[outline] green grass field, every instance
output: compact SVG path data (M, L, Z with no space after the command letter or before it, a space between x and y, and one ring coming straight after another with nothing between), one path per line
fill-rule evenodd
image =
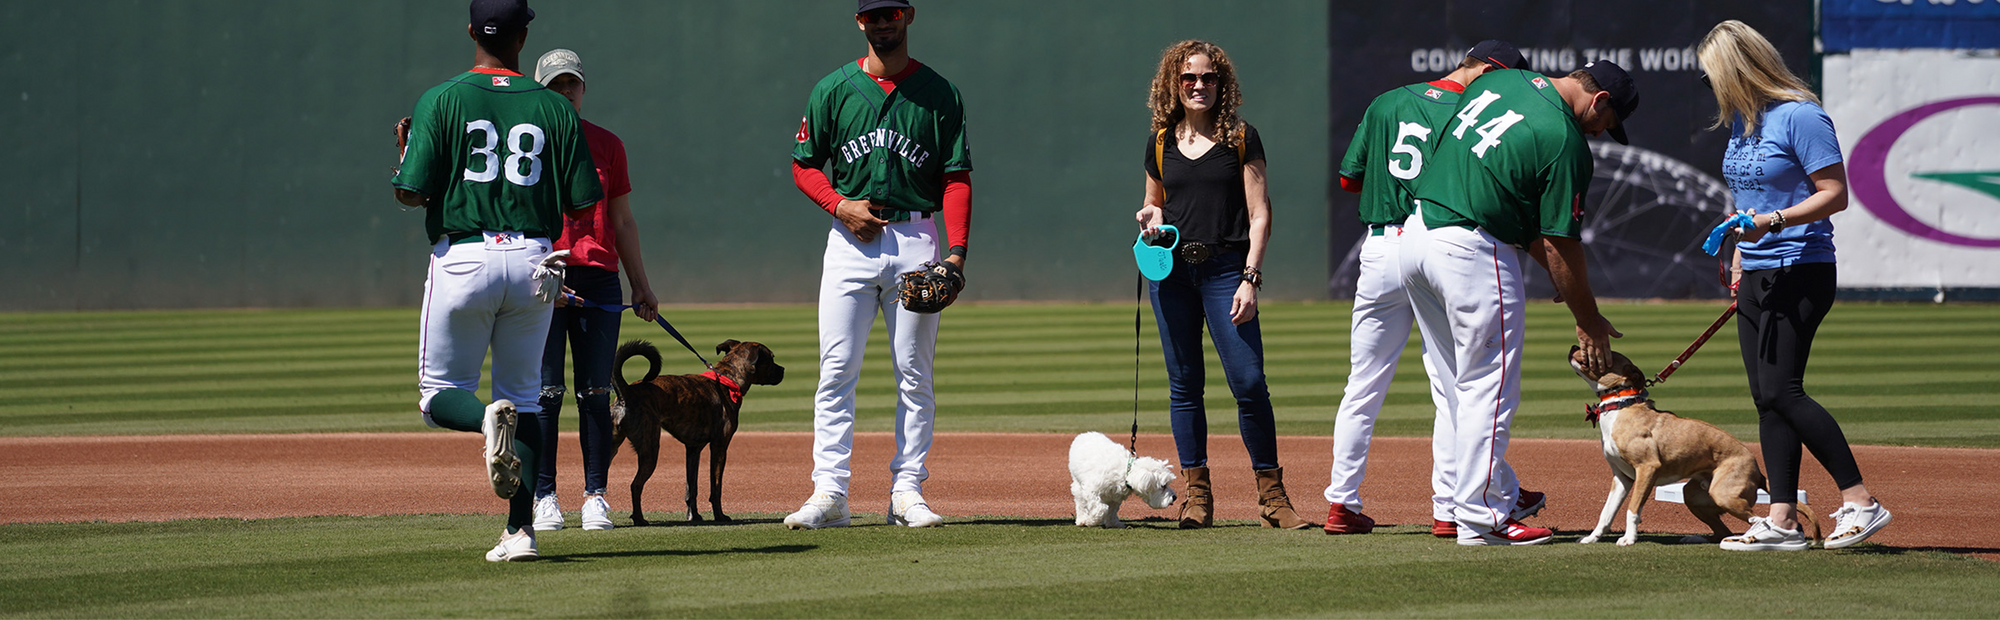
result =
M0 314L0 435L42 435L424 430L415 412L416 311L394 309ZM1808 386L1857 443L1977 447L2000 446L2000 305L1844 304L1837 307L1816 342ZM936 364L940 431L1069 431L1125 429L1132 413L1133 345L1131 304L968 305L950 310L943 324ZM1329 435L1347 371L1349 305L1291 303L1262 309L1268 372L1281 434ZM745 430L808 431L817 349L813 307L806 305L670 309L671 319L706 354L722 339L762 340L791 371L785 385L757 388L742 410ZM1565 309L1546 303L1531 305L1523 406L1514 430L1517 437L1592 437L1595 431L1581 420L1581 408L1591 397L1562 361L1574 335ZM1720 425L1748 442L1758 435L1732 325L1653 393L1665 408ZM1605 311L1627 336L1614 345L1651 372L1661 368L1699 334L1721 309L1713 303L1610 304ZM1377 431L1383 435L1427 436L1431 412L1415 347L1407 350ZM892 397L884 336L876 329L860 392L862 430L889 430ZM1165 433L1165 382L1157 337L1147 313L1140 366L1143 429ZM624 337L651 339L664 350L668 373L699 372L700 366L659 328L627 316ZM1219 364L1210 360L1209 395L1224 410L1230 402Z
M0 617L1974 617L2000 617L2000 563L1946 553L1865 545L1849 551L1734 555L1707 546L1567 544L1528 549L1464 549L1406 525L1355 538L1237 526L1185 532L1151 521L1125 532L1075 528L1062 519L956 518L939 531L870 527L795 533L775 524L776 515L737 515L749 524L546 532L541 564L491 565L478 559L497 533L492 515L0 525ZM49 435L423 430L414 410L416 312L401 309L0 314L0 435ZM1857 443L2000 447L2000 307L1850 304L1841 304L1820 333L1809 387ZM937 364L942 431L1117 431L1130 422L1133 367L1131 305L1051 304L954 307L945 320ZM1274 304L1263 309L1268 367L1281 433L1329 434L1346 372L1346 304ZM813 309L807 306L671 308L671 319L705 351L724 338L764 341L791 370L786 385L757 388L743 409L745 429L807 431L816 354ZM1518 437L1591 437L1579 410L1591 397L1562 361L1572 335L1561 307L1533 306ZM1653 393L1665 406L1755 441L1756 430L1732 328ZM1651 371L1671 359L1714 318L1719 305L1611 304L1606 312L1628 336L1616 345ZM1408 353L1377 432L1425 436L1430 415L1420 363ZM1165 432L1164 375L1148 315L1140 365L1145 429ZM887 431L890 393L887 362L871 358L863 375L861 428ZM673 374L697 371L697 364L654 326L627 319L625 334L661 345ZM1210 394L1228 402L1218 365L1211 359Z

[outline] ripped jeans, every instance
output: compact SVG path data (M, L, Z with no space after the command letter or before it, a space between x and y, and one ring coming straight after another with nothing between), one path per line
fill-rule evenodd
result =
M556 493L558 422L566 389L564 382L565 341L574 353L574 393L578 402L580 439L584 468L584 494L600 494L605 491L608 467L615 450L610 414L612 366L622 313L583 307L555 308L542 358L539 424L547 447L539 453L540 465L534 493L537 498ZM617 272L586 266L569 266L563 284L584 299L601 304L622 304L623 294Z

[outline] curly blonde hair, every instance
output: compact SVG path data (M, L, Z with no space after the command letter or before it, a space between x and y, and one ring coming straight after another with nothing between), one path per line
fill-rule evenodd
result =
M1241 106L1242 98L1231 61L1221 47L1209 42L1198 40L1187 40L1172 45L1164 51L1151 86L1149 104L1152 114L1152 129L1154 133L1178 125L1187 113L1178 94L1180 74L1187 59L1195 55L1206 55L1220 78L1216 102L1213 107L1216 139L1222 145L1231 149L1239 147L1243 138L1244 124L1237 115L1237 109Z

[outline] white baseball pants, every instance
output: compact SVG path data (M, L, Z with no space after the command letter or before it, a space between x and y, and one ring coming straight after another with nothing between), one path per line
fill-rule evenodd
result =
M437 241L431 254L420 321L420 410L428 412L430 399L440 390L456 388L477 392L481 368L489 348L492 352L492 398L511 400L519 413L539 413L540 365L554 305L535 298L536 283L531 276L539 262L552 250L547 238L526 238L516 232L487 232L481 240L453 245L448 239ZM426 423L436 426L425 412Z
M889 224L871 241L863 243L836 220L831 223L824 259L819 304L820 365L814 416L814 488L819 492L846 494L851 476L850 461L856 405L855 395L869 333L879 310L889 334L889 347L897 385L895 424L897 452L889 464L893 475L892 492L921 491L928 474L924 464L932 445L935 408L932 375L939 315L909 312L897 302L900 273L917 270L923 262L940 260L936 219L925 218Z
M1350 371L1335 425L1330 482L1323 495L1328 502L1358 513L1364 508L1358 490L1365 478L1367 459L1375 423L1410 333L1414 317L1401 273L1400 257L1405 226L1390 225L1380 235L1367 236L1362 245L1351 326ZM1434 519L1452 520L1454 466L1450 438L1453 433L1450 374L1432 361L1428 348L1423 359L1428 376L1445 379L1428 383L1435 407L1432 474Z
M1453 226L1427 230L1419 228L1405 233L1401 263L1405 282L1420 328L1439 355L1455 382L1452 446L1458 471L1454 484L1454 516L1462 540L1504 527L1519 495L1518 480L1505 458L1512 419L1519 407L1522 339L1525 329L1521 250L1499 242L1484 231Z

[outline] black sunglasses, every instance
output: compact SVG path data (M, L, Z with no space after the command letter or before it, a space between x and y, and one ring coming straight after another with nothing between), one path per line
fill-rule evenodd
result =
M1183 87L1195 87L1199 84L1204 83L1208 85L1220 85L1220 76L1218 72L1206 72L1201 74L1191 73L1183 73L1178 76Z
M1699 77L1700 82L1706 87L1713 90L1713 85L1710 76L1706 73L1702 73Z

